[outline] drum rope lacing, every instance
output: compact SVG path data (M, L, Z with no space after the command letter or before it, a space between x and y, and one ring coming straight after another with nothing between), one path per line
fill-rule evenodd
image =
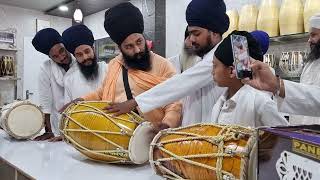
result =
M247 135L251 135L252 138L249 138L247 145L252 148L253 144L253 136L254 132L246 129L240 126L221 125L205 124L197 124L203 126L213 126L221 128L219 132L216 137L208 136L204 136L197 134L185 132L175 132L171 130L159 132L162 134L167 134L186 135L191 137L180 138L172 140L169 140L158 143L152 143L151 146L156 146L160 150L174 157L169 158L162 158L155 161L150 160L150 162L154 164L167 173L169 174L164 176L165 178L170 179L184 179L161 164L163 162L169 161L178 160L197 166L211 170L216 171L216 175L218 180L232 179L236 179L234 175L226 171L222 170L223 157L230 157L237 156L241 157L241 162L244 167L246 162L242 159L248 157L249 151L243 152L229 152L225 153L224 150L226 146L224 144L225 141L235 140L239 140L243 134ZM164 144L185 141L190 141L193 140L202 140L207 141L214 144L218 146L218 152L216 153L195 155L190 155L180 156L164 148L163 149ZM213 167L194 161L188 159L192 158L203 158L206 157L217 157L216 167ZM186 126L188 127L175 128L175 131L182 130L192 126ZM244 172L243 168L241 168L241 172ZM192 125L193 127L198 125ZM242 176L246 176L243 173Z
M134 122L138 124L138 125L142 123L144 120L134 113L132 113L134 116L131 115L127 113L127 114L130 118L129 120L122 118L118 117L114 117L111 115L106 114L106 113L99 109L90 105L84 104L82 103L84 102L78 102L69 110L74 110L80 106L88 107L89 108L94 109L92 110L84 110L74 111L70 113L61 113L70 121L71 121L83 129L69 129L65 128L68 126L68 121L64 119L63 128L61 131L64 136L65 136L67 140L67 144L71 142L75 144L75 148L79 150L80 152L85 151L86 151L93 154L119 159L118 161L112 161L107 163L110 163L129 162L125 157L121 157L110 154L111 153L125 153L127 158L129 151L124 149L122 146L100 135L101 134L114 134L130 136L134 135L132 130L120 125L114 120L112 119L116 119L121 120L127 122ZM99 114L103 116L110 121L120 129L120 132L101 131L97 130L92 130L74 120L71 116L73 114L80 113L84 113L84 112L88 113L92 112ZM83 146L71 138L68 134L68 132L82 132L91 133L97 137L114 146L117 147L117 150L100 150L98 151L89 149ZM93 101L90 102L94 103Z

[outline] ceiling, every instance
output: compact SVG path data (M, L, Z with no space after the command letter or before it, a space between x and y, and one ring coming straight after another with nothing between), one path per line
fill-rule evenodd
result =
M87 16L106 9L111 7L122 2L130 1L128 0L79 0L79 4L78 2L77 4L75 0L0 0L0 4L2 4L19 7L28 9L32 9L36 10L41 11L47 14L57 16L69 18L73 18L73 13L76 7L79 6L82 11L84 16ZM67 5L69 9L67 12L62 12L57 8L61 5Z

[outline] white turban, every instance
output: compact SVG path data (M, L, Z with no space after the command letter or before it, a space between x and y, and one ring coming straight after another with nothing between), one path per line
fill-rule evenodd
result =
M320 13L318 13L314 15L310 18L309 22L310 26L310 28L313 28L320 29Z

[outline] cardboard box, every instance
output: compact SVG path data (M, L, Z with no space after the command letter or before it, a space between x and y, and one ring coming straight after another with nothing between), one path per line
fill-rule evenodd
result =
M278 127L270 128L259 128L258 151L258 180L265 180L320 180L320 125L307 125L303 126Z

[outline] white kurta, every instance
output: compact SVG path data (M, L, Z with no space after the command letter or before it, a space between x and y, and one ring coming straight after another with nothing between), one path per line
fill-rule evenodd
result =
M104 62L98 62L98 67L99 65L98 71L98 75L96 79L91 81L87 80L81 72L78 65L72 66L74 67L70 70L71 72L64 78L65 90L65 97L64 102L65 104L73 100L89 93L97 89L101 86L104 79L105 75L107 72L107 64Z
M58 112L64 104L64 79L65 75L69 74L69 71L66 72L63 68L59 66L52 60L46 60L40 67L38 88L39 92L39 97L40 105L42 109L45 114L50 114L50 120L53 133L59 134L59 127L60 113ZM70 68L75 64L73 58L71 63Z
M285 92L285 98L283 98L276 96L276 98L278 105L279 110L282 112L291 114L309 116L320 117L320 87L318 86L311 85L307 85L290 81L284 80Z
M193 110L198 114L191 115L187 115L183 118L186 119L190 116L189 120L184 120L183 125L201 122L204 119L211 119L211 111L213 106L218 98L223 92L224 88L219 87L214 83L213 78L211 73L213 67L213 63L212 63L214 52L217 46L206 54L199 63L188 69L181 74L176 75L162 83L147 91L135 97L135 99L140 109L144 113L159 107L165 105L183 98L187 96L196 96L195 99L201 98L200 102L195 102L196 104L192 107L197 107L197 110ZM198 95L196 91L200 91Z
M257 90L253 88L248 85L245 85L239 89L236 94L231 97L230 99L226 100L227 94L227 89L224 93L219 99L212 109L212 119L204 122L208 123L229 124L234 124L249 127L273 126L284 125L288 125L288 121L278 112L277 105L271 98L270 95L262 91Z
M320 72L319 74L320 68L320 59L316 59L318 60L312 61L307 63L304 68L300 78L300 83L309 85L313 85L320 86ZM319 117L301 116L290 116L290 124L320 124L320 119Z

